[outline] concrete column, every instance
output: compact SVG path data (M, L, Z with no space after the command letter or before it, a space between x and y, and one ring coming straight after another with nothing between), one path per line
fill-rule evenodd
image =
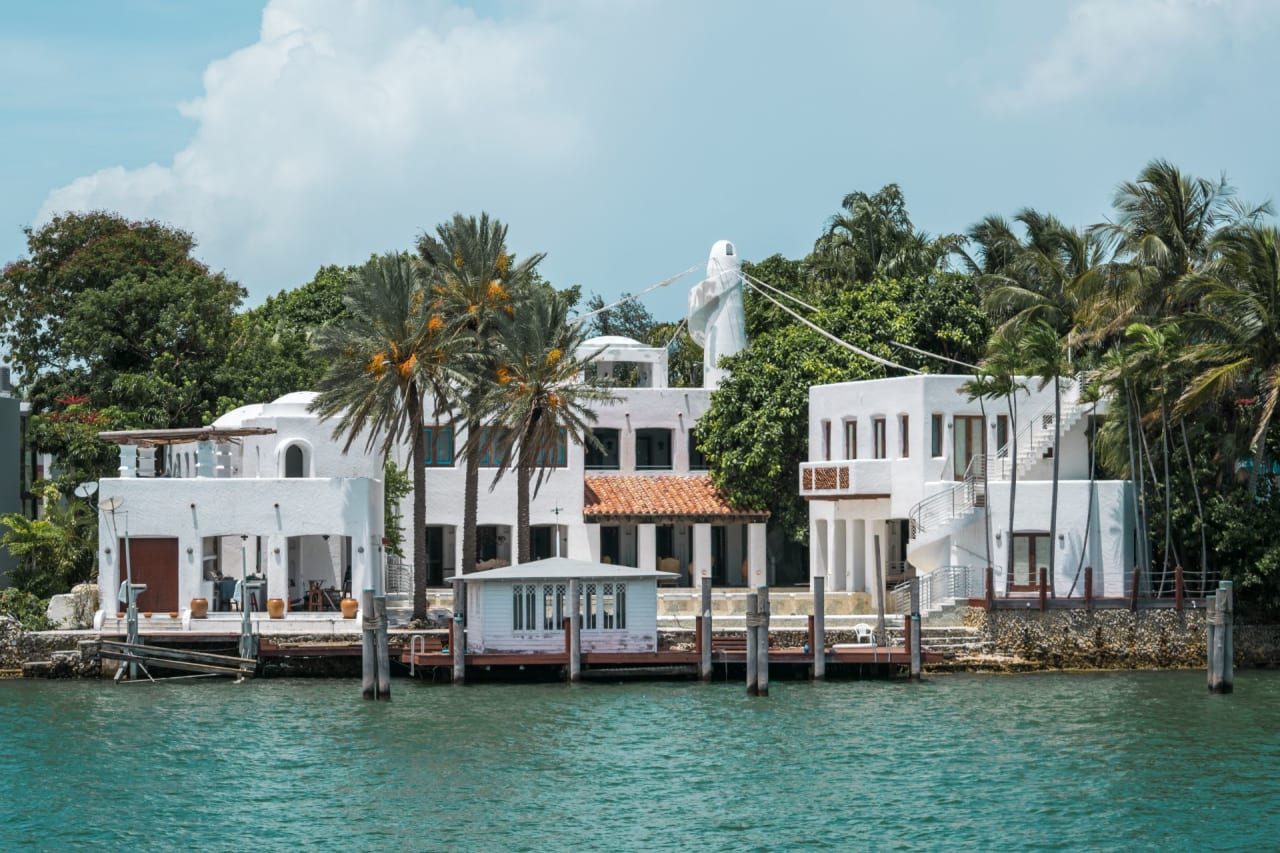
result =
M767 585L767 528L765 523L759 522L748 523L748 570L747 587L752 588Z
M704 523L693 524L693 533L692 582L695 587L700 588L704 580L709 580L711 576L711 525Z
M589 523L584 525L589 553L587 559L594 562L599 562L601 558L600 531L600 525L596 523Z
M829 522L824 519L817 519L811 522L810 539L811 544L810 569L811 578L819 576L827 578L829 571L829 550L830 543L828 537Z
M637 558L638 568L648 570L657 570L656 530L656 525L651 523L637 524Z
M120 445L119 450L119 455L120 463L118 469L120 478L136 478L137 466L138 448L134 445Z
M827 557L827 568L825 575L827 588L834 589L841 589L845 581L843 568L841 564L844 548L843 521L834 517L828 524L826 553Z
M280 535L267 536L267 552L265 564L265 573L267 581L266 598L281 598L287 602L293 597L288 586L288 544L287 537ZM299 595L304 591L300 590Z
M885 565L886 535L885 526L882 520L868 520L866 526L865 548L867 572L867 590L871 596L871 603L873 611L877 609L880 601L883 596L883 589L877 588L877 575L883 581L886 571ZM879 544L879 552L877 555L876 544L878 538ZM877 556L879 560L879 569L877 573Z
M197 458L196 477L209 478L214 477L215 473L214 466L214 450L212 441L199 441L197 444Z

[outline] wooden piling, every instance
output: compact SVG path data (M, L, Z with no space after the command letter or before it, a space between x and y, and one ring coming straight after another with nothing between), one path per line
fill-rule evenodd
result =
M1039 604L1041 612L1047 611L1048 607L1048 577L1046 568L1041 567L1039 571Z
M876 589L877 615L876 642L888 645L885 615L885 604L884 599L886 590L881 562L880 541L879 535L873 535L874 555L874 565Z
M712 676L712 590L710 580L706 579L701 588L701 614L698 621L698 649L700 654L699 671L701 680L710 680Z
M910 612L907 618L906 630L904 634L909 647L909 677L913 680L920 680L922 670L921 635L920 599L919 578L911 578L910 583Z
M755 592L747 594L745 619L746 627L746 640L745 644L746 666L746 687L748 695L757 695L758 688L757 679L757 659L758 649L756 637L758 614L758 596Z
M463 581L459 572L455 572L453 580L453 610L451 648L453 658L452 683L458 685L465 683L465 661L466 643L465 620L465 590Z
M1132 573L1132 577L1130 599L1130 612L1136 612L1139 595L1140 575L1140 567L1135 565Z
M813 655L813 669L812 674L814 679L820 680L825 678L825 577L814 577L813 582L813 599L814 603L811 632L811 647Z
M757 600L758 612L761 623L757 628L757 696L768 696L769 684L769 655L768 651L770 639L769 616L769 587L761 585L758 589Z
M1183 569L1180 565L1175 567L1175 610L1181 612L1184 607L1184 576Z
M1209 627L1208 640L1208 685L1210 692L1225 694L1233 692L1233 585L1231 581L1221 581L1216 594L1209 599L1209 610L1207 622Z
M1084 606L1086 611L1091 611L1093 608L1094 595L1093 590L1093 570L1091 566L1084 567Z
M374 596L376 663L376 699L386 701L391 700L390 660L388 640L388 631L385 595Z
M568 648L569 661L568 668L569 682L574 683L581 679L580 627L581 605L579 598L579 579L571 578L568 584L569 627Z
M994 571L992 566L987 566L985 570L985 608L989 613L993 608L995 594L994 585Z
M375 645L373 589L364 589L361 593L362 645L362 682L361 691L363 699L372 700L377 696L377 658Z

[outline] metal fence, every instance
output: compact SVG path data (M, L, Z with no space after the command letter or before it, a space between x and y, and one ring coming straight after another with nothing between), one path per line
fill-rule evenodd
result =
M920 613L936 612L958 601L973 598L982 598L985 594L985 570L981 567L957 565L942 566L919 578L920 590ZM910 580L894 587L891 593L891 601L894 612L909 614L910 606Z

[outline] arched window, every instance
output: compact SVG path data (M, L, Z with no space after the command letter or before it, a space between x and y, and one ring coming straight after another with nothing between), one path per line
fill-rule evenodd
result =
M303 450L301 446L295 444L288 447L285 454L285 478L303 478L306 476L305 467L305 459Z

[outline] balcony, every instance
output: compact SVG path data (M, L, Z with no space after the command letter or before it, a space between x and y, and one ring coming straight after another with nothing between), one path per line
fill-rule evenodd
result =
M801 497L817 499L888 497L891 491L893 459L873 460L842 460L802 463L800 467L800 480L799 489Z

